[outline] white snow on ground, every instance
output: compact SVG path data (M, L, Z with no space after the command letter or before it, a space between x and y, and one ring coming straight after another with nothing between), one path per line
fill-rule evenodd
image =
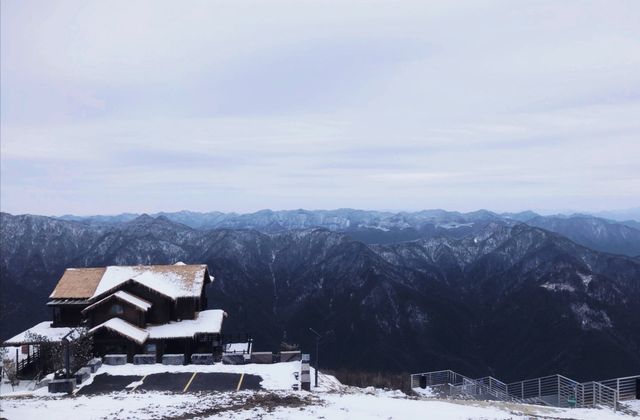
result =
M322 418L326 420L385 419L435 419L439 420L498 419L526 420L538 418L551 419L600 420L616 420L633 419L628 416L608 410L570 409L553 409L528 406L531 410L526 412L475 402L458 403L440 400L427 400L392 397L381 394L371 395L351 389L351 393L312 393L289 391L278 391L254 393L247 391L236 393L171 394L159 392L133 392L123 391L104 395L71 397L57 396L46 398L3 398L1 408L3 417L22 420L39 419L46 413L47 420L66 420L71 418L94 419L102 418L117 419L146 419L176 416L196 412L208 407L228 408L235 398L246 399L253 395L311 398L310 404L298 407L278 407L270 411L266 406L247 409L240 407L234 411L224 411L196 417L214 419L244 419L253 418L276 419L313 419Z
M633 410L640 413L640 400L631 400L629 401L623 401L622 403L624 404Z
M32 393L23 392L21 397L4 394L0 400L0 417L24 420L34 419L41 420L44 414L48 420L66 420L71 418L94 419L146 419L181 416L211 419L244 419L253 418L276 419L313 419L322 418L326 420L387 419L435 419L439 420L498 419L526 420L536 419L617 420L632 419L632 417L606 409L562 409L500 402L440 400L427 397L408 397L400 391L350 387L340 384L334 377L320 373L319 387L311 393L291 390L291 385L296 382L294 374L300 372L300 361L268 365L193 365L183 366L141 365L103 366L96 374L107 373L113 375L144 375L162 372L220 372L256 374L263 377L262 385L268 390L259 392L245 391L237 392L175 393L131 391L140 381L130 384L128 390L93 396L71 396L46 394L46 388ZM285 401L277 404L250 404L253 397L266 402ZM632 402L636 407L640 409L640 402ZM292 400L300 404L286 404Z
M195 320L184 320L155 326L149 325L147 329L149 333L149 338L154 339L159 338L192 337L199 333L218 333L221 331L223 319L225 315L225 311L218 309L198 312Z
M437 394L431 387L427 387L423 389L419 387L411 389L415 392L415 393L421 396L426 397L433 397L437 396Z

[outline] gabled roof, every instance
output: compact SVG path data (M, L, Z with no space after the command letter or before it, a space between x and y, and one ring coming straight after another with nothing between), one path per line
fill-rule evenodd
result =
M116 333L132 340L139 344L143 344L149 335L149 332L119 318L111 318L105 322L96 326L89 330L90 334L98 330L104 328L108 329Z
M202 291L203 286L211 281L207 273L207 265L152 265L150 266L112 266L97 268L70 268L66 270L50 297L52 299L95 299L112 291L127 281L134 281L173 299L184 297L199 297Z
M83 268L79 269L73 268L68 268L64 273L62 277L57 284L50 296L51 299L80 298L90 298L95 291L107 267L100 267L98 268Z
M110 299L117 299L124 302L132 305L141 310L146 312L152 305L151 303L125 291L120 290L88 306L82 310L83 313L101 304Z

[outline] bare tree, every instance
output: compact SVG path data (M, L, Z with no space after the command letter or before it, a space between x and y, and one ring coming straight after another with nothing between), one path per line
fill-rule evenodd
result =
M52 341L49 337L29 332L25 337L27 342L37 343L39 354L39 367L40 373L45 374L48 372L64 369L66 365L66 352L69 351L69 374L76 371L87 363L93 356L93 341L92 337L84 327L78 327L71 330L65 338L69 341L66 343L60 341L56 342Z
M17 375L17 371L15 362L9 358L5 358L4 353L2 356L2 366L3 374L9 381L13 391L15 387L19 382Z

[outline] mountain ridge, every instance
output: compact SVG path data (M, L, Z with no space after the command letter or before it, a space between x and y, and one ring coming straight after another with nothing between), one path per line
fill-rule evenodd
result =
M43 217L13 216L3 213L1 217L0 271L3 289L1 326L6 336L50 316L43 305L65 267L134 264L206 263L216 280L207 292L212 306L224 308L230 314L225 328L232 332L251 331L264 348L276 348L285 336L310 348L313 339L307 333L309 326L325 333L324 351L327 366L401 371L428 368L455 368L480 375L491 373L508 378L557 372L598 377L615 371L621 374L640 369L640 322L632 315L640 304L640 260L592 250L555 233L522 223L499 220L474 221L474 226L449 229L416 240L387 244L367 244L346 233L324 228L283 230L269 233L254 229L195 229L161 217L144 216L109 227ZM521 355L504 354L506 347ZM603 350L607 356L605 364L601 360ZM586 371L578 366L593 365ZM21 299L6 299L13 294Z

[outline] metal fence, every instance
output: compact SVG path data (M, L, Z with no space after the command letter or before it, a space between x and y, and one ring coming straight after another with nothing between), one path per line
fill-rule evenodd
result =
M618 395L617 391L599 382L591 381L593 382L580 383L564 376L560 375L549 376L516 382L508 384L507 389L509 394L517 397L526 402L550 405L561 407L589 407L604 406L617 410Z
M411 375L411 388L424 387L429 387L441 394L451 396L467 396L480 399L492 399L510 401L516 401L517 399L509 395L506 390L508 385L492 377L485 377L478 379L473 379L449 370L420 373Z
M599 382L592 381L581 384L582 387L581 406L586 407L605 406L610 407L616 410L618 405L618 392L615 390Z
M603 406L611 408L615 411L618 407L618 394L620 389L629 395L636 390L636 380L639 376L613 379L606 382L615 381L617 389L600 382L592 382L580 383L561 375L553 375L506 384L498 379L489 376L477 379L473 379L449 370L411 374L411 388L424 388L429 387L444 395L451 396L463 395L469 397L479 399L489 399L547 405L561 407L592 407Z
M618 395L618 399L621 401L633 399L640 399L640 389L637 387L640 382L640 375L622 377L599 381L598 382L604 385L617 391Z

